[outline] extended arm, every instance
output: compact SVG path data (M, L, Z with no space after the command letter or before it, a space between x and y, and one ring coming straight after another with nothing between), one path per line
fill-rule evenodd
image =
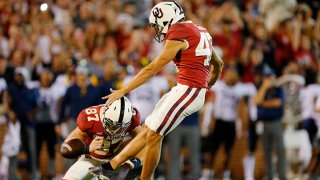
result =
M174 58L179 51L186 48L187 47L187 43L183 41L169 40L167 40L163 49L159 56L158 56L148 65L141 70L126 86L121 89L112 91L112 94L111 94L107 96L103 97L103 99L108 99L106 103L108 105L109 105L114 101L120 98L134 89L138 87L148 81L151 77L157 73Z
M123 88L125 94L129 93L129 92L143 84L147 81L154 75L157 73L174 58L179 51L187 46L186 42L182 41L177 41L167 40L165 44L164 48L159 56L158 56L148 65L139 72L131 82L129 82L127 86Z
M87 133L82 131L82 130L77 127L69 134L69 135L65 141L64 144L69 142L72 139L79 139L83 141L88 137ZM101 147L103 141L103 137L97 137L89 144L91 145L86 145L87 150L85 151L93 152L97 149Z
M61 146L60 151L61 155L66 158L70 158L72 159L77 157L83 154L85 154L89 153L89 146L84 143L83 140L86 139L87 135L87 134L83 132L77 127L72 131L64 142Z

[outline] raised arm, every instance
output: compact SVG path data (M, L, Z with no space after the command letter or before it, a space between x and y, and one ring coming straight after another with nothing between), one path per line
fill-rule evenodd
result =
M317 15L317 17L314 25L313 32L313 37L318 41L320 41L320 32L319 34L320 30L320 10L318 10Z
M256 95L253 99L253 103L258 106L261 106L265 108L276 108L282 105L282 100L279 96L279 98L274 98L266 100L265 99L266 92L267 92L270 87L271 89L274 80L271 78L265 78L263 82Z
M293 29L291 33L290 31L290 37L292 42L291 45L294 51L295 51L299 50L301 41L301 35L302 27L303 23L302 14L298 14L297 18L296 18L297 20L295 24L293 24Z

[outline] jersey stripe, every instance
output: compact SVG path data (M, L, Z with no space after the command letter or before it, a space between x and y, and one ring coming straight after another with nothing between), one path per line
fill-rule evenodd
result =
M192 89L193 88L189 87L188 88L186 91L178 100L170 109L166 115L165 118L159 127L156 132L159 133L160 133L160 132L166 124L169 119L169 118L178 105L184 100L191 91Z
M201 88L197 88L195 92L192 96L178 111L173 118L171 122L167 128L165 130L163 134L165 135L171 128L175 122L181 114L183 111L184 110L191 104L198 95L200 92Z

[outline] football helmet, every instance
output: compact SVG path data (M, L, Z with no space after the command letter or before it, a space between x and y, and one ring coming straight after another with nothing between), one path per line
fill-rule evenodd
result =
M164 40L165 36L168 31L169 27L173 24L184 20L185 16L184 15L183 9L174 1L172 2L161 2L155 5L151 10L149 18L149 26L153 27L155 29L156 33L155 37L154 37L158 42L162 42Z
M104 128L107 133L111 134L122 133L131 124L131 120L133 113L133 109L131 103L128 98L124 97L121 98L113 102L110 106L106 106L101 115L101 120Z

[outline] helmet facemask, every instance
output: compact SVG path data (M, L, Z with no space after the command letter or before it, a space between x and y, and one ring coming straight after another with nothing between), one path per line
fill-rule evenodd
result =
M103 126L107 133L111 134L112 135L116 134L117 133L121 133L125 131L130 124L130 122L124 123L119 123L112 120L106 117L103 120Z
M165 27L161 27L160 25L152 23L150 23L149 26L155 30L156 34L154 37L155 40L160 43L161 42L165 39L165 35L167 34L163 33L162 32L164 28Z

